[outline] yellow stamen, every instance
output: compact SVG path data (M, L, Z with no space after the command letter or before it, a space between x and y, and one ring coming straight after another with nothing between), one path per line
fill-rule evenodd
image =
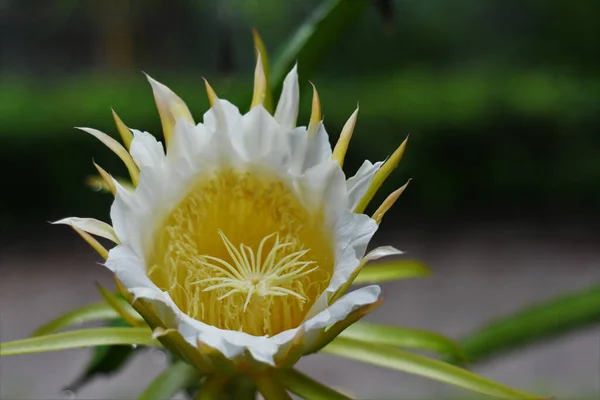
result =
M294 245L292 242L279 244L279 236L277 232L266 236L261 242L260 251L266 240L275 236L275 243L269 252L263 264L259 254L255 257L251 248L243 244L240 245L239 252L222 231L218 231L221 237L229 255L235 262L235 268L225 261L209 257L215 261L228 266L230 270L240 273L235 277L217 265L207 262L203 262L204 266L211 267L224 273L224 277L215 277L203 279L192 283L197 284L209 282L219 282L203 289L203 291L209 291L221 288L228 288L232 289L218 299L221 300L235 293L247 294L247 299L244 305L245 312L252 296L257 295L261 297L271 296L292 295L305 302L306 297L282 286L282 284L288 283L317 270L318 266L305 271L308 266L315 263L314 261L298 262L300 258L307 254L309 250L301 250L282 257L275 266L274 261L277 257L278 252L288 246Z
M323 230L322 214L307 211L287 186L276 177L257 173L227 170L202 178L191 189L187 196L171 213L157 231L154 241L154 254L150 257L148 275L161 289L167 291L181 310L196 319L223 329L238 330L255 335L273 335L299 325L312 305L326 288L333 272L334 254L329 232Z
M375 195L385 180L398 165L401 160L405 150L408 138L407 137L398 148L376 173L367 191L354 211L360 213L364 212L369 203Z

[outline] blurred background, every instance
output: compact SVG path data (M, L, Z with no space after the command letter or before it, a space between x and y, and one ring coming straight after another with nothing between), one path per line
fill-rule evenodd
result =
M409 147L401 164L372 204L379 204L383 197L412 178L410 185L382 225L377 243L390 243L426 262L435 273L431 278L384 285L386 303L369 318L373 321L438 331L455 338L466 337L494 319L571 291L582 290L600 282L600 29L600 2L593 0L371 0L359 11L337 16L343 29L325 34L312 53L299 56L302 97L300 124L307 124L311 97L309 79L318 87L330 138L335 141L346 119L360 102L359 120L344 167L352 175L363 159L384 160L410 132ZM259 30L273 59L284 52L288 40L323 2L318 0L176 0L0 0L0 167L3 172L0 199L0 342L27 336L42 323L71 308L100 299L93 282L111 283L97 256L66 227L51 227L47 222L75 214L107 220L111 196L93 191L86 183L95 173L92 159L118 177L127 175L119 160L95 139L72 128L85 125L116 135L110 110L113 106L127 125L160 135L160 124L150 88L141 71L168 85L185 100L198 121L208 105L201 77L207 78L218 93L246 111L250 103L254 58L251 28ZM589 400L600 397L600 326L589 321L569 333L477 363L472 369L495 380L557 398ZM427 398L477 398L470 394L417 378L320 355L308 358L301 365L307 373L365 399ZM5 399L50 399L76 396L62 391L86 364L90 351L80 350L0 359L0 398ZM118 377L99 377L75 395L87 399L132 399L165 365L163 353L140 352Z

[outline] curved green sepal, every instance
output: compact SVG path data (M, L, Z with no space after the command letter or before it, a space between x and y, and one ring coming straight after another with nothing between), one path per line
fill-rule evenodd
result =
M321 350L327 353L379 366L413 374L439 381L478 393L497 398L514 400L521 399L542 399L541 397L519 391L495 382L453 365L437 360L429 358L392 347L362 342L351 339L339 337Z
M350 398L320 383L295 369L283 369L277 371L277 377L289 391L307 400L349 400Z
M340 337L357 340L363 342L372 343L396 347L431 351L445 356L454 357L462 361L466 361L466 355L457 343L450 339L438 333L415 329L402 328L365 322L357 322L341 332Z
M103 297L106 301L120 316L127 323L132 326L145 326L146 324L142 317L136 312L130 304L123 299L110 292L103 287L99 284L97 284L97 288Z
M5 356L62 350L95 346L108 345L156 345L158 342L152 338L152 332L147 328L93 328L59 333L2 343L0 343L0 356Z

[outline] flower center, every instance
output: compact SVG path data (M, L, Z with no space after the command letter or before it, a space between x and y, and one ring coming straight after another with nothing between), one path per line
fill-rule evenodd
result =
M255 335L273 335L299 325L312 305L327 286L331 278L334 262L331 239L323 227L323 218L319 213L309 212L295 197L285 184L276 178L249 172L223 171L198 182L183 201L172 211L156 234L147 275L163 290L167 290L179 308L193 318L223 329L238 330Z

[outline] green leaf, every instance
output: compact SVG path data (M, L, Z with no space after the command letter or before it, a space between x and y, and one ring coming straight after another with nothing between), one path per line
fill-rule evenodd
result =
M595 324L600 323L600 285L595 285L590 288L576 292L567 294L523 310L513 315L495 321L460 341L463 349L471 362L478 362L509 351L534 343L551 338Z
M336 44L343 33L361 14L370 0L329 0L316 9L310 17L282 47L281 51L276 58L271 71L271 82L273 90L278 90L288 72L296 61L298 63L299 73L309 76L318 64L324 57L329 48Z
M384 262L373 264L368 264L364 267L362 269L352 284L366 284L386 282L401 279L429 276L432 272L422 263L415 260L397 260L395 261Z
M104 345L153 345L157 343L152 337L152 332L147 328L94 328L53 334L49 335L18 340L4 343L0 343L0 356L5 356L43 352Z
M83 374L72 383L63 389L74 392L78 391L81 387L99 375L107 375L115 373L126 364L135 351L139 350L139 348L134 348L129 345L115 345L111 346L98 346L94 348L92 356ZM112 327L129 327L128 323L120 319L115 319L109 325Z
M477 375L471 372L447 363L405 351L392 347L358 341L351 339L339 337L321 350L327 353L379 366L413 374L439 381L478 393L502 399L541 399L540 397L521 392Z
M201 372L197 370L193 367L186 363L180 361L173 364L157 377L144 391L138 398L138 400L162 400L172 398L175 394L200 380L202 376Z
M436 353L466 361L466 356L464 352L457 343L446 337L437 333L415 329L401 328L392 326L363 322L357 322L344 330L339 336L340 337L371 343L396 347L432 351Z
M76 324L82 324L88 322L100 320L108 320L120 317L117 312L105 302L98 302L70 311L44 325L34 332L32 336L34 337L47 335Z
M306 400L348 400L350 398L316 381L297 370L292 369L277 370L277 376L278 378L288 390Z

